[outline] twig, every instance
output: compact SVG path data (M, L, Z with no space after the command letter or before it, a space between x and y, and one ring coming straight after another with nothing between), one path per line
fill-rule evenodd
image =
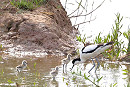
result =
M81 0L79 4L78 2L79 6L77 7L80 7L82 2L82 0ZM79 14L79 10L78 8L77 15ZM76 17L75 23L76 25L77 19Z
M80 3L77 8L72 13L69 14L68 17L77 11L79 8L80 7ZM80 2L81 3L81 2Z
M80 4L83 9L87 12L87 11L83 5L76 1L76 3ZM82 14L83 10L82 11L80 14ZM85 3L86 5L86 2Z
M73 11L73 12L68 15L68 17L74 13L80 8L78 6L78 8Z
M88 1L88 0L86 0L84 8L86 6L86 10L88 6ZM84 21L86 21L86 17L85 15ZM86 12L87 14L87 9ZM87 5L86 5L86 4L87 4Z
M102 2L102 3L93 10L90 12L84 15L79 15L68 17L70 18L77 17L90 15L92 13L100 7L101 7L105 0Z
M74 25L73 26L73 27L78 26L85 23L93 21L97 18L95 17L94 19L87 21L85 21L81 23Z
M92 10L93 10L94 2L93 0L92 6ZM92 14L91 12L90 19L91 21L92 15Z
M5 8L6 8L10 5L10 1L6 6Z

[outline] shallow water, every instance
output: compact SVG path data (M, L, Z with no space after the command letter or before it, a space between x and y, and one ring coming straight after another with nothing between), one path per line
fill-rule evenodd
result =
M63 74L63 69L60 60L64 57L56 56L47 56L43 58L26 58L26 59L28 63L28 67L21 73L17 73L15 67L20 64L21 64L22 60L25 60L25 58L2 58L0 60L0 87L7 87L11 86L12 87L16 87L16 83L20 85L20 87L96 87L96 85L103 87L109 87L115 85L115 87L124 87L128 85L128 84L130 85L129 80L130 82L130 74L125 72L126 71L121 71L126 69L129 73L130 69L130 63L122 62L118 62L102 61L100 60L101 65L100 66L95 75L94 70L95 72L94 68L90 73L90 74L88 73L89 69L93 66L91 62L92 61L89 61L84 64L76 65L72 71L71 73L70 68L72 65L73 64L69 63L67 69ZM56 67L56 66L60 66L58 74L55 80L52 80L50 73L51 70ZM88 79L85 79L84 76L84 72L85 74ZM99 82L98 80L101 78L101 79ZM122 73L127 73L125 74Z

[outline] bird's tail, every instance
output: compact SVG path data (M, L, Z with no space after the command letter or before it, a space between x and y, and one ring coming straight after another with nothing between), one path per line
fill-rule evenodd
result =
M111 45L115 42L111 41L109 42L104 44L104 46Z

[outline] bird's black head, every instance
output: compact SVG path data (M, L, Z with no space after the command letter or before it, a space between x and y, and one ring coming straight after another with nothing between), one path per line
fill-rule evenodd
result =
M77 59L73 59L72 62L73 65L71 69L72 70L74 66L75 65L81 62L81 59L79 58L75 58Z
M79 58L75 58L77 59L73 59L72 64L76 65L77 63L81 61L81 59Z

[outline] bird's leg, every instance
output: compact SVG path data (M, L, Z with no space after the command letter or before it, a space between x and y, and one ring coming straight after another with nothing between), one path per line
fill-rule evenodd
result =
M53 76L53 80L55 80L55 76Z
M96 66L95 72L96 74L96 71L100 65L100 63L96 57L97 64L97 68Z
M97 79L99 79L99 75L98 77L97 73L95 73Z
M63 74L64 72L64 63L63 65Z
M18 69L16 69L19 74L20 72L20 70Z
M93 59L91 58L93 62L93 66L88 72L89 74L91 70L95 67L95 63Z
M65 64L65 71L67 74L67 64Z
M65 68L67 69L67 63Z
M17 70L16 68L17 72L19 72L18 68Z

